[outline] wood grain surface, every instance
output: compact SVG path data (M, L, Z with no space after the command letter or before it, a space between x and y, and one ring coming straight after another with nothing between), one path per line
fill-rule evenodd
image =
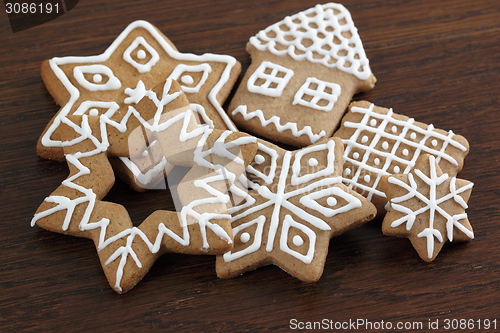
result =
M216 278L213 257L169 254L162 257L140 283L127 294L118 295L108 285L91 241L49 232L29 224L38 205L67 177L67 164L38 159L35 149L37 140L45 126L58 109L42 83L39 66L43 60L57 56L100 54L132 20L143 19L152 22L183 52L229 54L238 59L246 70L250 60L245 50L247 40L260 30L290 15L315 5L316 1L304 0L271 1L195 0L139 1L123 0L81 0L71 11L45 24L13 34L6 12L0 13L0 110L1 114L0 177L0 331L66 331L120 332L165 331L255 331L271 329L287 330L306 322L341 323L361 319L376 323L392 323L393 328L378 331L418 331L414 329L396 329L397 322L422 323L424 329L438 320L442 330L447 319L474 319L474 329L445 331L481 331L478 320L496 320L500 330L500 178L499 174L500 152L500 0L430 0L347 0L343 3L351 12L378 82L372 91L354 97L358 100L365 99L416 119L465 136L470 141L471 151L459 176L475 183L467 212L475 231L475 239L469 243L447 245L433 263L422 262L407 240L383 236L380 230L381 221L377 220L331 240L324 276L315 284L302 283L272 265L230 280ZM154 210L171 205L164 193L156 191L138 195L118 181L106 200L124 204L135 220L141 220ZM360 326L358 331L375 331L376 327ZM351 326L342 331L357 331Z

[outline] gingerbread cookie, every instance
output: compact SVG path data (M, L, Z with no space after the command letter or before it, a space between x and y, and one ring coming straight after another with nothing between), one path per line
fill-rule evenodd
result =
M464 159L469 150L469 144L465 138L452 132L434 128L434 126L425 124L403 115L394 113L392 109L382 108L366 101L351 103L347 115L343 118L341 128L333 135L342 139L345 145L343 182L351 188L355 189L374 203L380 215L384 214L387 200L379 185L382 177L386 175L402 173L407 174L414 166L420 155L424 153L434 155L442 170L452 176L457 174L462 168Z
M261 31L248 42L247 49L251 57L251 63L229 107L228 112L238 127L269 139L299 147L313 144L321 138L332 136L354 94L373 88L375 81L359 35L348 10L340 4L330 3L319 5L289 17Z
M118 123L129 116L129 106L137 102L142 97L139 92L144 93L167 78L179 81L192 106L204 121L215 128L237 130L221 106L229 94L240 72L241 65L231 56L209 54L199 55L180 53L167 38L148 22L142 21L135 21L128 26L108 48L105 52L99 55L59 57L46 61L41 65L42 77L47 89L61 108L44 131L38 143L37 150L40 157L63 160L62 148L65 144L52 136L66 117L72 115L100 115L105 114L107 118ZM109 135L123 136L118 128L109 128Z
M401 174L382 177L380 185L389 200L390 207L383 221L382 230L385 235L404 237L408 237L421 258L425 261L429 262L435 259L446 241L468 241L474 238L474 234L465 210L473 187L473 183L456 177L443 172L437 163L437 158L431 155L424 154L417 161L413 169L407 174Z
M126 292L139 282L159 256L166 252L205 254L224 253L233 247L230 219L227 208L229 198L225 193L227 189L243 172L252 159L257 149L256 139L245 134L227 131L213 130L206 125L199 125L180 86L168 78L161 93L150 92L143 97L154 101L156 108L129 108L130 114L118 123L105 115L74 115L62 117L61 122L50 138L62 144L70 172L68 178L41 204L31 223L55 232L93 239L102 265L110 285L119 293ZM179 199L178 212L164 211L155 211L137 227L133 225L125 208L118 204L102 201L114 183L114 174L107 157L118 153L132 156L144 150L144 145L150 145L150 141L140 141L144 134L147 139L156 141L164 154L166 162L164 169L167 173L175 163L193 166L176 189ZM124 136L114 136L109 128L118 128Z
M245 199L230 209L232 230L234 238L234 248L223 255L218 255L216 261L216 271L220 278L231 278L264 265L275 264L291 275L301 280L309 282L317 281L322 274L329 244L331 238L372 219L376 213L375 207L365 198L341 183L343 143L338 139L333 138L296 151L286 151L270 143L259 140L257 153L252 163L247 169L248 180L242 176L240 185L235 184L230 188L232 195ZM245 185L250 189L247 196Z

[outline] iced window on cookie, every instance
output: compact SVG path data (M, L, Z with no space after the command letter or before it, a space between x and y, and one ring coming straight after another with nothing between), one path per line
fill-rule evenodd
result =
M279 97L290 80L293 75L293 71L282 66L264 60L250 78L247 83L248 90L251 92L273 97Z
M295 94L293 103L294 105L299 104L315 109L327 112L332 110L334 105L341 93L341 87L337 84L320 80L310 76Z

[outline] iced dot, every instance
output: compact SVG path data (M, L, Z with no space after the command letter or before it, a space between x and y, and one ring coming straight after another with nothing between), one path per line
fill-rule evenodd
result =
M146 52L143 50L139 50L137 53L137 58L142 60L143 59L147 58L146 57Z
M382 144L382 148L386 150L389 148L389 143L386 141L385 140Z
M408 149L404 149L402 152L404 156L408 156L409 154L409 153Z
M254 159L257 164L262 164L265 160L264 156L263 156L259 154L258 154L256 155L255 155Z
M188 75L185 75L181 77L181 82L185 84L190 85L194 83L194 80L192 76Z
M380 163L380 159L379 158L375 158L374 160L374 164L377 165L381 164Z
M413 141L414 140L417 138L417 135L414 131L413 133L411 133L410 137Z
M243 243L247 243L250 239L250 234L246 232L245 232L243 233L242 233L240 237L240 241Z
M314 167L318 165L318 160L314 158L310 158L308 162L309 166Z
M367 137L366 135L362 137L361 142L363 143L367 143L369 139L368 136Z
M146 149L142 154L143 157L145 157L149 155L148 151Z
M292 240L293 244L296 246L300 246L304 244L304 240L299 235L295 235Z
M360 153L357 152L353 153L353 157L354 159L358 159L360 155L358 154Z
M94 108L89 111L89 115L94 116L98 116L99 112L97 109Z
M369 175L365 175L363 178L366 183L369 183L371 179L371 177Z
M347 176L349 176L351 173L351 169L350 168L346 168L344 171L344 175Z
M393 133L397 133L397 127L396 126L392 126L391 130Z
M101 74L95 74L94 73L93 80L95 83L99 83L102 82L102 78L103 79Z
M372 126L376 126L377 125L377 121L375 119L371 119L370 124Z
M394 170L393 168L394 172L395 174L396 172L396 174L400 172L400 170L399 166L394 166Z
M434 138L431 142L432 146L436 147L438 145L438 141L435 139Z
M333 207L333 206L337 205L337 200L333 197L328 197L327 199L327 203L328 205Z

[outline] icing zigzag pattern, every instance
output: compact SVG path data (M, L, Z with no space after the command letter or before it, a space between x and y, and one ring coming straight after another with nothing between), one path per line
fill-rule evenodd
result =
M270 117L269 119L265 119L263 112L259 110L248 112L246 105L241 105L232 111L232 115L241 114L246 121L256 117L258 118L263 128L272 123L280 133L289 129L296 138L302 135L307 135L309 138L311 143L315 143L321 138L326 136L326 133L323 129L320 133L316 134L313 133L311 126L305 126L300 130L298 130L298 125L292 122L288 122L284 125L281 125L279 117L275 116Z

